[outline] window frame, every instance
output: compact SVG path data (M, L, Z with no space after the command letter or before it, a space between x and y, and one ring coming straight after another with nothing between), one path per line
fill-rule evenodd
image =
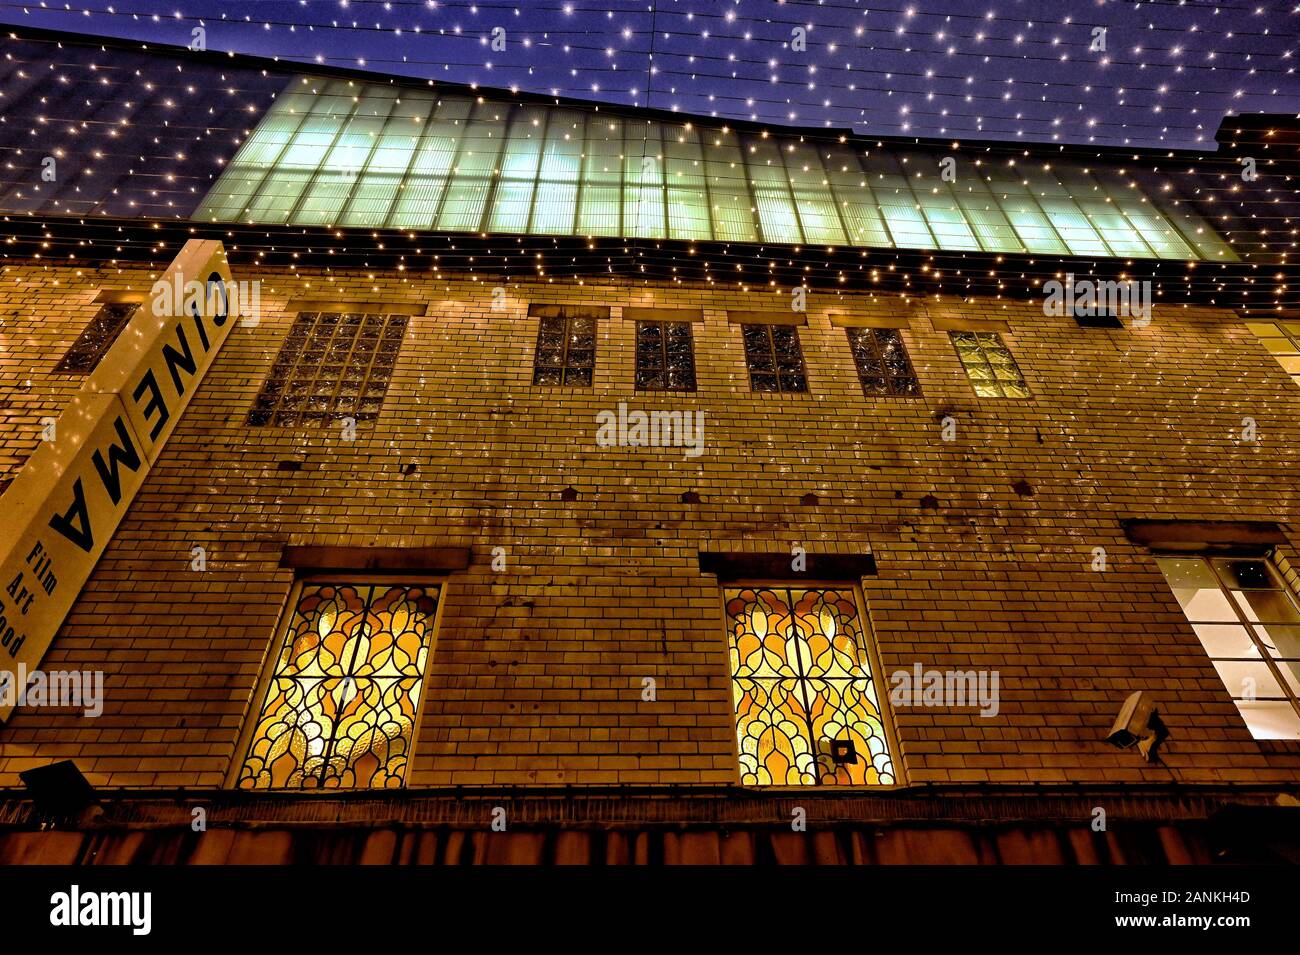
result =
M117 342L127 327L137 316L144 302L116 301L102 301L97 303L99 307L58 361L54 369L54 374L74 376L88 376L94 372L105 356ZM129 306L129 310L111 334L102 341L98 348L91 352L91 359L85 367L69 367L69 363L75 353L86 351L81 346L95 324L106 311L121 306Z
M1291 315L1274 318L1261 318L1248 320L1244 324L1254 340L1276 364L1296 385L1300 386L1300 331L1292 331L1285 326L1288 324L1300 326L1300 319ZM1289 344L1290 348L1286 351L1277 351L1268 343L1280 341ZM1275 328L1275 334L1263 335L1257 327L1266 324ZM1290 363L1294 369L1286 367Z
M745 789L760 792L806 793L876 793L906 788L909 784L895 718L890 700L890 686L879 651L878 641L863 588L858 580L849 580L742 577L717 581L717 604L721 668L725 679L735 784ZM732 670L730 657L731 637L727 591L745 589L790 589L851 591L854 600L866 645L864 652L871 667L871 675L877 689L877 700L895 782L875 785L781 784L751 784L743 782L738 719L734 694L735 675Z
M594 388L597 364L600 318L594 315L564 312L554 315L539 314L535 316L538 322L537 333L534 343L532 387L545 388ZM568 362L570 351L571 323L578 320L591 321L591 363L589 367L570 366ZM559 364L540 364L542 340L546 324L551 321L559 321L563 323L561 335L563 344ZM538 380L541 373L558 370L560 377L559 382L543 382ZM583 371L590 373L590 381L583 383L570 381L570 374Z
M740 322L741 344L745 361L750 394L811 394L807 363L797 325L793 324L779 324L767 322ZM782 379L794 376L782 374L779 370L779 361L773 329L789 329L798 350L800 369L798 374L804 384L802 390L782 388ZM771 372L755 371L750 364L750 355L746 335L750 328L761 329L765 336L772 365ZM754 388L755 374L760 375L769 375L776 380L776 389L768 390Z
M1034 395L1013 351L1007 343L1001 330L982 330L981 329L947 329L950 344L953 348L968 383L977 397L983 400L1002 400L1025 401L1034 399ZM1007 384L995 376L990 382L996 385L1001 393L994 395L984 395L979 393L977 386L988 382L978 382L974 379L957 343L957 336L975 336L981 358L985 366L992 370L994 364L987 359L983 336L991 336L997 339L997 345L1010 356L1012 366L1018 375L1018 385L1024 389L1025 395L1012 395L1006 393ZM1014 386L1017 382L1009 382Z
M1300 742L1300 734L1294 737L1256 737L1238 703L1240 699L1218 669L1218 662L1242 662L1261 663L1277 683L1282 693L1282 701L1287 703L1300 720L1300 689L1293 688L1279 664L1292 661L1292 657L1272 656L1255 631L1256 626L1294 626L1300 629L1300 622L1293 624L1250 621L1232 595L1229 583L1213 561L1222 559L1253 560L1262 562L1279 585L1278 591L1285 595L1300 613L1300 597L1287 581L1275 549L1244 546L1216 546L1189 550L1161 548L1150 551L1168 592L1178 606L1179 612L1197 640L1205 660L1209 662L1247 731L1255 742L1293 744ZM1194 620L1182 606L1171 582L1160 563L1164 559L1197 560L1205 564L1214 578L1220 593L1234 614L1235 621ZM1259 655L1258 660L1237 656L1214 656L1195 628L1211 626L1236 627L1242 629L1253 648ZM1257 695L1255 699L1268 701L1274 699Z
M332 423L351 419L355 422L374 421L380 417L387 400L411 323L411 315L401 312L376 312L350 309L324 310L301 310L296 313L261 381L243 420L246 427L299 429L305 426L326 427ZM306 381L313 386L320 382L333 384L328 407L320 412L304 406L313 395L304 396L304 405L290 412L283 411L289 386L294 382L296 370L304 364L304 357L323 316L336 315L339 321L324 343L326 351L332 346L347 316L358 315L362 321L335 378L331 379L320 374L320 364ZM343 412L334 407L348 378L347 372L368 317L379 317L382 321L374 349L361 372L354 408L351 412ZM401 330L393 360L385 375L378 408L373 411L362 410L361 404L371 383L380 379L373 376L390 328L395 324L400 320ZM306 328L306 338L285 367L284 377L277 392L268 392L269 384L275 380L274 370L286 356L292 334L306 316L314 316ZM258 406L261 400L273 394L274 402L267 410ZM282 422L276 419L281 413L292 413L295 420ZM255 415L268 415L266 421L253 421Z
M845 328L846 339L864 398L892 397L913 398L923 397L923 389L900 328L886 328L850 326ZM883 377L886 386L884 390L868 390L867 378L858 359L858 352L854 342L855 335L864 336L870 340L872 354L880 363L884 371ZM891 333L897 337L907 368L907 377L890 374L888 370L878 336ZM910 381L915 386L913 391L903 391L896 388L897 381Z
M367 792L381 792L408 788L428 699L427 692L440 636L450 579L446 572L414 573L379 572L362 570L332 570L298 574L281 603L274 628L260 658L258 676L243 709L242 722L227 772L223 789L246 793L269 794L286 793L301 794ZM431 630L426 663L421 678L420 702L412 722L410 758L400 787L317 787L243 788L239 783L274 674L273 667L305 587L320 584L356 586L406 585L438 588L438 599Z
M634 338L634 389L640 392L678 394L695 393L698 389L698 381L693 323L689 321L647 320L637 319L635 323ZM658 388L643 386L640 381L642 370L641 334L643 326L658 325L660 329L660 339L658 353L661 363L660 374L666 378L669 369L668 344L666 329L670 326L679 326L684 329L690 345L690 387L670 387L666 384Z

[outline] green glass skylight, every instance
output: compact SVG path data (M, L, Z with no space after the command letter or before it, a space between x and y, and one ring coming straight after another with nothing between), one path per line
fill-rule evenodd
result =
M218 222L478 233L649 238L1007 253L1235 261L1236 255L1208 224L1153 179L1111 166L993 158L978 162L958 153L955 182L940 175L941 153L912 148L809 141L794 134L740 132L563 107L518 104L467 95L319 77L296 77L263 118L205 198L195 217Z

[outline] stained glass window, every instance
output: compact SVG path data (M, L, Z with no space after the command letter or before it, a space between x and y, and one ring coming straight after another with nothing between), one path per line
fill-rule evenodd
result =
M1098 160L1085 167L1060 158L1044 164L963 163L955 183L939 176L939 150L811 138L804 132L760 134L700 123L513 103L470 93L298 76L276 100L203 200L195 217L211 221L367 227L483 233L570 235L904 248L1236 261L1235 253L1159 174L1130 168L1123 174Z
M879 395L893 395L914 396L920 394L920 387L899 331L895 329L850 328L846 330L864 394L868 396Z
M774 587L727 588L724 595L729 634L733 698L739 743L741 782L745 785L893 785L896 778L854 589L817 589Z
M103 356L112 346L139 306L135 303L106 303L100 308L56 366L55 371L61 373L77 374L88 373L96 367Z
M691 323L685 322L639 322L637 324L636 387L641 390L694 391L696 387Z
M751 390L757 392L807 392L807 382L803 358L797 328L787 325L743 324L742 331Z
M1275 322L1248 322L1248 327L1257 337L1262 344L1296 383L1300 385L1300 321L1292 320L1284 320Z
M1181 556L1160 557L1156 559L1179 603L1238 708L1253 736L1258 739L1300 739L1300 606L1268 560L1262 558Z
M596 318L579 312L561 312L560 314L546 315L539 318L539 330L535 353L534 385L592 386L594 369Z
M440 591L437 586L339 583L307 583L302 586L270 662L271 671L236 785L248 789L401 788L408 769Z
M299 313L247 417L250 425L294 426L303 423L321 423L349 418L358 421L376 418L382 406L408 321L407 316L351 313Z
M954 332L949 333L958 355L976 394L981 397L1028 398L1030 393L1022 375L1012 355L1003 342L1000 334L993 332Z

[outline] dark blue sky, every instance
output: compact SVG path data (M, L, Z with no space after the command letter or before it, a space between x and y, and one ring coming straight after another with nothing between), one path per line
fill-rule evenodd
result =
M710 115L812 126L850 126L862 132L1126 145L1206 148L1227 112L1300 112L1300 5L1294 1L1124 3L1113 0L920 0L793 2L770 0L541 0L513 3L454 0L174 0L75 0L59 10L0 0L0 21L184 44L198 25L205 27L208 49L229 50L665 108Z

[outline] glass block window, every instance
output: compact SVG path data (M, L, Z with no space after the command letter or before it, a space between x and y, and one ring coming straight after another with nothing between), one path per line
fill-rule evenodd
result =
M596 318L575 312L540 317L535 357L534 385L591 387L593 380L595 353Z
M865 631L853 588L819 589L776 587L744 587L723 591L730 644L731 678L743 785L890 785L896 782L884 719L871 666Z
M59 362L55 369L56 373L85 374L93 370L118 337L139 307L139 303L104 303Z
M331 583L303 583L279 634L236 785L243 789L401 788L407 774L440 593L438 585Z
M742 328L746 359L752 392L804 392L808 391L805 368L797 328L785 325L743 324Z
M1022 375L1011 353L1004 344L1000 334L993 332L963 332L954 331L949 333L961 362L978 397L1029 398L1030 393Z
M299 313L248 415L249 425L293 426L306 423L320 423L350 418L358 421L376 418L382 406L408 322L408 316L353 313Z
M1300 739L1300 606L1269 560L1261 557L1212 557L1179 555L1156 558L1182 609L1214 665L1255 739Z
M689 322L637 322L636 388L640 390L694 391L696 387L692 329Z
M1248 322L1248 327L1296 383L1300 385L1300 321L1290 320L1273 322Z
M922 392L900 333L897 329L847 328L846 332L864 394L868 396L883 395L915 396Z

